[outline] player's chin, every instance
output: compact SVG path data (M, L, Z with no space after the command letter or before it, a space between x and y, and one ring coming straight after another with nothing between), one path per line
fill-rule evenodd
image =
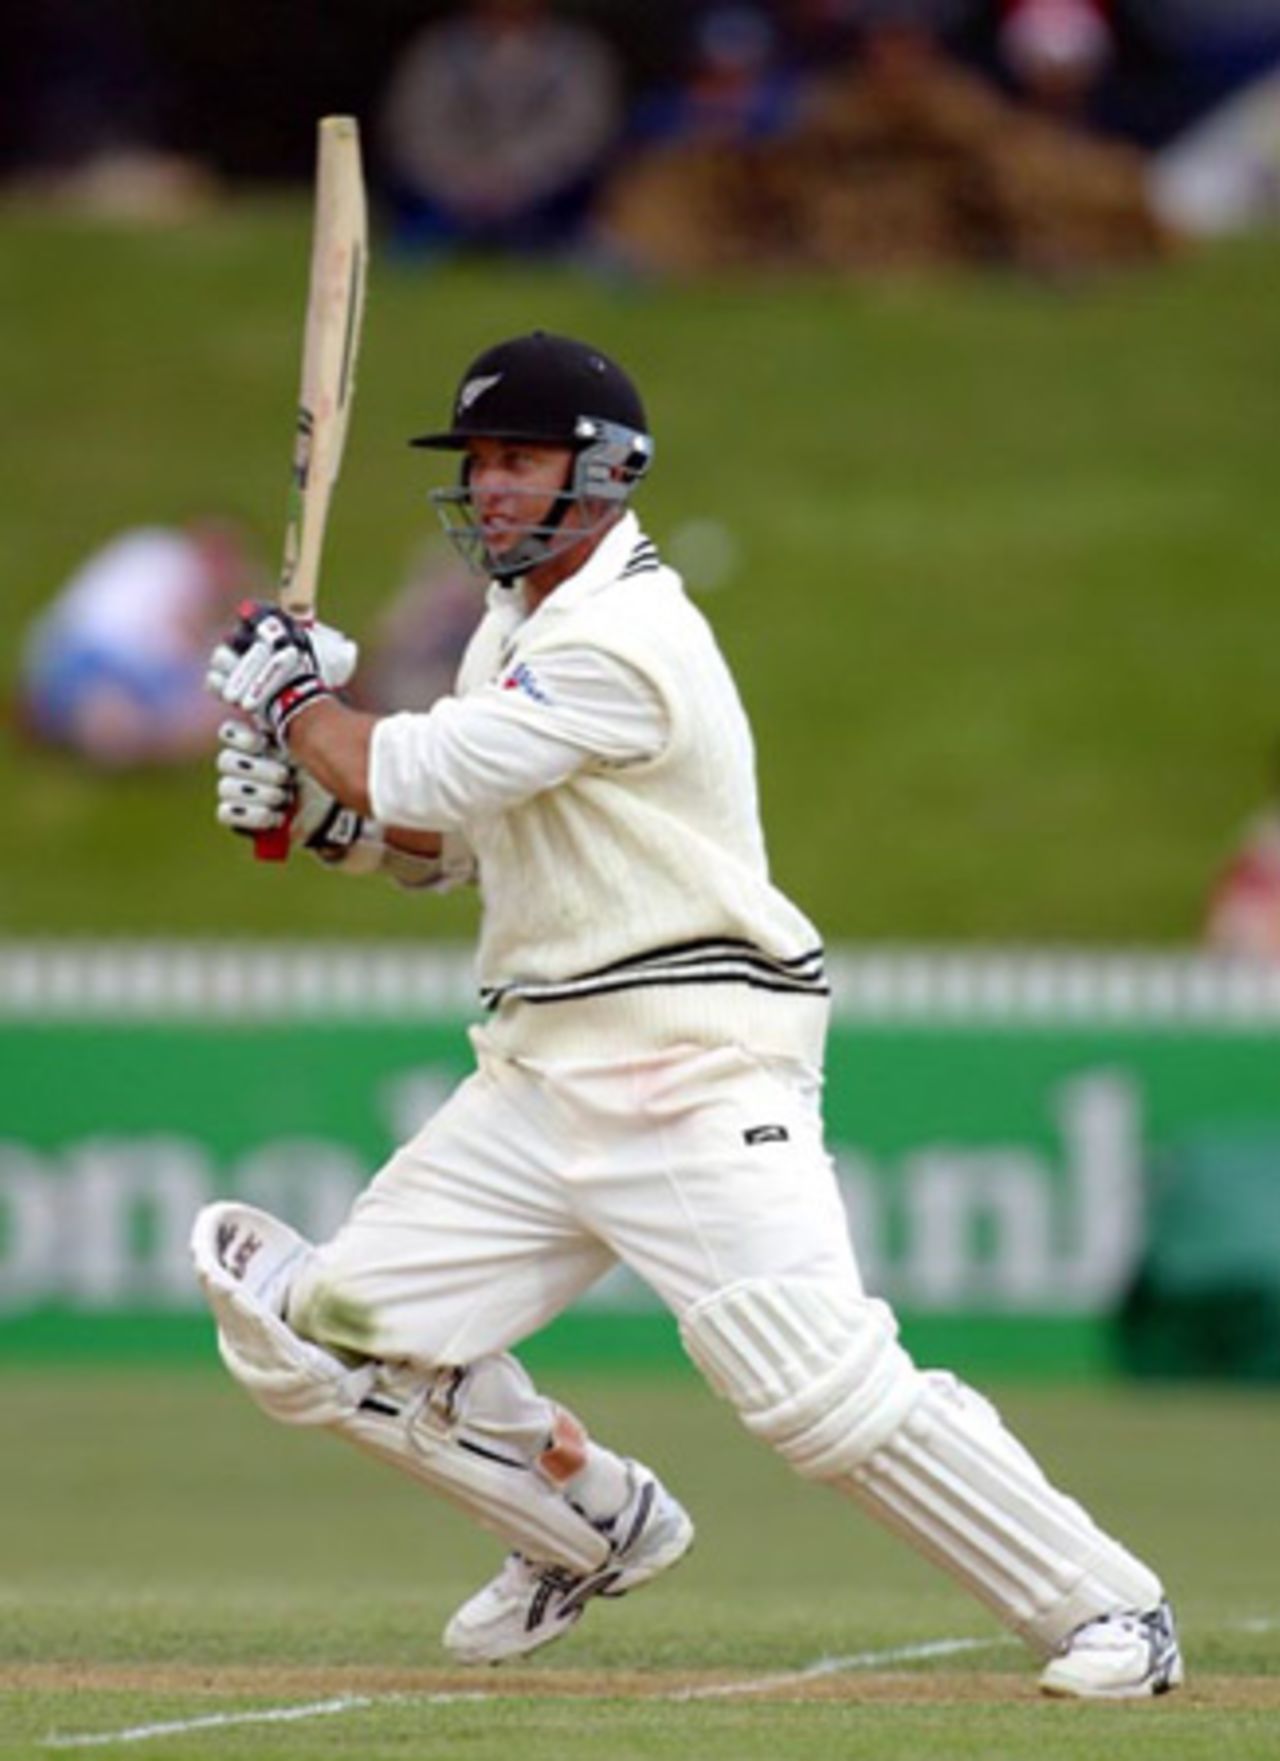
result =
M523 535L506 533L499 538L483 535L481 540L484 558L487 566L495 570L501 569L505 562L514 557Z
M489 524L482 522L480 526L481 538L488 553L497 559L509 552L519 543L525 532L525 527L497 523Z

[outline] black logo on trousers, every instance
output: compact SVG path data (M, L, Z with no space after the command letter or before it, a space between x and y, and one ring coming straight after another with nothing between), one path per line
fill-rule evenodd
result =
M744 1129L743 1136L745 1143L752 1146L765 1143L784 1142L789 1141L789 1133L786 1127L779 1124L764 1124L755 1127Z

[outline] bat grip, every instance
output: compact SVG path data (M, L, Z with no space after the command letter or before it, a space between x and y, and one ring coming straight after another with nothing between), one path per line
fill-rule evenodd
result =
M256 861L284 863L289 859L291 847L291 827L294 811L292 806L281 825L253 834L254 857ZM297 622L307 628L316 622L313 609L308 608L292 614Z
M254 860L266 862L286 862L289 858L292 843L291 828L296 806L296 800L289 807L287 814L280 824L253 834Z
M254 833L253 838L254 858L259 861L278 862L288 861L291 843L289 827L286 823L277 827Z

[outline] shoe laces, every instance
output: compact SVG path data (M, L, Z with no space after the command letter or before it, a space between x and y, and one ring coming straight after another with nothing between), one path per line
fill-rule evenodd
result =
M541 1564L531 1560L518 1551L508 1555L499 1575L499 1582L502 1588L518 1592L544 1585L553 1590L566 1591L573 1589L582 1579L567 1568L551 1564Z
M1162 1607L1147 1611L1120 1610L1101 1615L1087 1622L1068 1637L1059 1650L1065 1655L1079 1640L1113 1641L1118 1644L1135 1637L1159 1644L1167 1643L1171 1636L1170 1624Z

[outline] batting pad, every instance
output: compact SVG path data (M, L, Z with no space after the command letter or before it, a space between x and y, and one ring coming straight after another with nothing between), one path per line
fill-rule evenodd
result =
M1081 1624L1105 1614L1153 1609L1163 1597L1162 1585L1151 1570L1098 1527L1080 1505L1054 1488L1028 1453L1007 1430L991 1404L948 1374L930 1371L923 1376L927 1391L894 1434L838 1485L878 1519L904 1537L988 1605L998 1618L1044 1655L1052 1651Z
M330 1352L298 1336L281 1317L290 1282L311 1251L309 1244L287 1225L266 1213L235 1202L207 1205L197 1216L190 1241L196 1274L217 1321L219 1352L226 1367L266 1414L286 1424L325 1426L337 1424L355 1413L378 1381L377 1366L368 1362L353 1368Z
M1164 1593L1151 1570L1098 1528L1082 1507L1056 1490L986 1400L945 1372L920 1372L897 1341L896 1325L886 1305L850 1290L798 1280L742 1280L695 1305L680 1322L685 1345L716 1391L735 1405L749 1430L774 1446L803 1476L823 1481L848 1495L959 1581L1036 1650L1048 1654L1078 1626L1103 1614L1155 1608Z
M532 1389L522 1368L511 1358L487 1358L474 1380L481 1397L468 1412L468 1377L450 1367L428 1376L367 1360L353 1366L295 1333L281 1317L290 1282L313 1249L285 1223L247 1205L230 1202L210 1205L198 1214L190 1242L197 1275L217 1319L219 1348L224 1364L266 1414L287 1424L321 1426L433 1489L526 1557L583 1574L598 1569L610 1555L607 1539L536 1471L535 1457L523 1455L517 1441L527 1425Z
M695 1304L680 1320L685 1348L716 1391L735 1406L748 1429L775 1448L806 1478L829 1480L851 1470L896 1429L924 1389L921 1376L897 1340L896 1324L886 1305L852 1290L802 1279L742 1280Z

